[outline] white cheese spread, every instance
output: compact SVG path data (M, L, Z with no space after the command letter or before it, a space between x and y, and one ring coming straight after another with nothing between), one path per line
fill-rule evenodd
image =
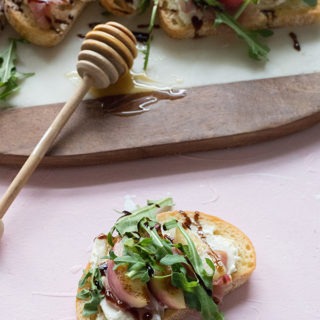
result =
M207 224L203 223L205 224L201 224L203 237L205 238L205 241L213 251L222 251L226 252L228 258L227 263L226 270L229 275L237 271L236 265L238 260L240 259L238 249L233 240L219 235L215 235L214 232L216 228L214 224ZM198 230L198 226L196 224L192 224L191 226L192 233L196 235ZM206 255L201 258L205 258L209 256ZM200 240L200 236L199 237Z
M102 239L96 238L94 241L91 253L90 263L97 265L103 260L105 260L101 259L107 255L107 246L106 239Z
M238 254L238 249L234 244L232 240L219 235L214 235L212 234L207 236L207 240L206 240L208 244L214 251L217 250L223 251L227 253L227 274L231 274L237 271L237 270L236 266L237 262L240 258Z
M134 320L134 319L131 314L128 313L118 308L112 303L108 301L108 300L104 298L100 303L100 306L102 310L104 315L105 315L106 319L111 320Z

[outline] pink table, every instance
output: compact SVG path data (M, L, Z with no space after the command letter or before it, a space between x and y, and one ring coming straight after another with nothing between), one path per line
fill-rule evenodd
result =
M0 299L1 319L30 320L75 320L75 296L78 280L87 261L93 238L101 232L106 232L118 216L113 209L123 209L125 195L132 195L137 203L169 195L173 197L178 209L199 210L216 215L235 224L248 234L257 249L257 269L248 284L226 298L222 308L228 320L274 319L281 320L296 319L303 320L320 319L319 289L320 277L320 125L304 132L280 140L243 148L154 159L85 168L39 169L13 204L4 220L6 231L0 245ZM0 167L0 191L2 195L18 169Z

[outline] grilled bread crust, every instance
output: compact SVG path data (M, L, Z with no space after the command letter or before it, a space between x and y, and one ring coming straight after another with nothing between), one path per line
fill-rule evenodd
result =
M239 258L236 263L236 272L232 273L232 280L231 285L228 286L224 292L226 295L243 284L247 281L254 270L256 266L256 255L255 250L248 236L231 224L217 217L206 214L201 212L183 211L183 215L181 211L171 211L158 214L156 219L161 223L174 219L183 222L186 216L186 215L192 219L196 213L199 218L198 222L204 226L214 227L214 235L219 235L232 240L237 247ZM185 319L192 320L200 319L200 315L197 311L189 309L175 310L166 309L163 320L181 320ZM76 310L77 320L95 320L97 316L85 317L82 314L84 304L83 300L77 299L76 302ZM91 267L88 263L87 270Z

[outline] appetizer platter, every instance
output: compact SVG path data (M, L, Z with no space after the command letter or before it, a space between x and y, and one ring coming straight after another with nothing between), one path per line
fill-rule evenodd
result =
M320 49L319 40L320 32L318 23L319 17L316 3L303 3L297 12L288 14L283 8L284 4L277 4L281 10L275 17L289 16L295 21L292 26L276 29L271 37L265 38L256 33L239 34L239 30L228 23L220 16L222 26L214 36L197 38L207 34L207 17L212 25L212 14L205 14L196 6L192 15L205 21L198 29L194 27L191 35L189 27L175 34L164 22L168 7L166 2L159 2L160 22L153 20L152 41L138 45L139 54L133 66L131 76L110 91L92 91L82 103L42 163L49 165L75 165L90 164L220 148L253 143L286 135L316 124L319 120L319 76L320 64L317 58ZM57 40L34 34L29 38L8 18L13 28L8 24L2 32L1 47L5 51L10 37L17 38L21 35L32 43L16 42L17 71L28 76L19 83L20 88L3 106L12 108L1 111L0 126L2 139L0 143L0 164L22 164L79 82L79 77L76 72L76 61L84 35L97 23L111 20L115 20L127 26L139 37L150 34L152 7L143 14L133 16L121 13L121 17L106 4L85 3L80 15L72 20L72 27ZM52 43L49 48L38 45L36 38ZM269 18L268 26L266 20L260 27L273 27ZM275 20L275 26L289 23ZM259 9L267 18L265 6ZM117 15L105 14L106 8ZM293 10L294 4L285 9Z

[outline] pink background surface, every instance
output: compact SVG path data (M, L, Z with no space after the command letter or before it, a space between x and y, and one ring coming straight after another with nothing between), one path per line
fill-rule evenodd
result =
M108 231L117 217L114 209L123 209L125 195L135 196L135 201L142 204L147 199L161 198L168 195L173 196L177 209L200 210L220 217L236 225L249 235L255 246L257 253L257 268L250 281L239 290L226 297L222 309L227 319L278 319L320 319L319 287L320 277L320 125L306 131L275 141L242 148L90 167L55 169L38 169L16 200L4 218L5 234L0 243L0 301L1 319L29 320L36 319L75 320L75 295L77 283L88 260L93 237L100 233ZM0 192L3 193L17 172L16 168L0 167Z

